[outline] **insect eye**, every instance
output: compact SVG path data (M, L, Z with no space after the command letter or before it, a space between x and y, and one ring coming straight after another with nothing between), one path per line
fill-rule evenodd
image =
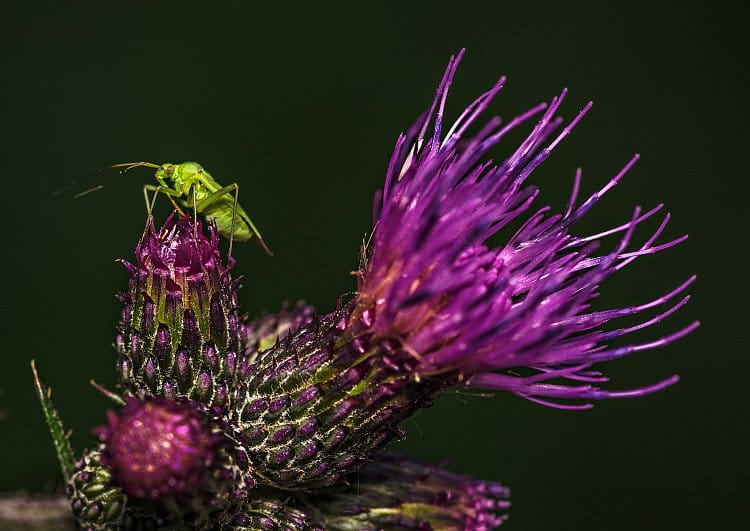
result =
M172 165L168 165L165 170L168 173L172 173L174 169L174 166Z

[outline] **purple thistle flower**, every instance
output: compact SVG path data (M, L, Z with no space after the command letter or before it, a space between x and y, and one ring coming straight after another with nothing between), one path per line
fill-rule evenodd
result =
M287 490L304 490L333 485L368 462L372 455L400 433L398 425L418 408L429 406L435 394L450 386L469 386L507 391L542 404L571 409L591 408L591 403L566 403L557 400L587 400L645 395L675 383L676 375L651 385L625 391L608 391L597 386L607 380L592 365L670 343L689 333L697 323L652 342L610 348L609 341L661 321L688 301L685 296L669 309L634 326L606 331L602 327L612 319L637 314L675 298L693 281L693 276L669 293L641 305L601 311L589 310L601 282L640 256L654 253L682 242L684 237L662 244L655 244L669 217L636 250L628 250L636 226L658 212L661 205L643 214L637 208L629 221L602 233L583 237L571 235L570 228L629 170L635 158L599 191L578 205L579 171L572 196L564 213L550 215L546 207L531 214L503 247L488 248L485 240L528 211L538 191L523 182L580 120L590 104L554 137L563 121L554 117L564 95L537 106L502 126L493 118L474 137L462 137L500 88L503 80L469 106L446 136L442 136L442 113L458 59L451 60L430 110L398 141L387 172L383 195L377 199L373 239L363 254L356 297L330 314L313 319L254 357L227 401L233 405L227 417L245 435L253 468L260 483ZM513 154L497 166L480 160L508 131L540 113L537 124ZM595 254L600 238L621 233L621 238L610 252Z
M104 444L101 462L111 470L112 484L121 487L126 494L138 498L158 499L165 496L203 490L206 486L205 471L215 465L222 437L212 431L199 411L187 402L178 403L162 398L153 398L143 402L128 396L127 404L120 413L108 412L108 426L98 427L97 432Z
M468 386L506 391L557 408L583 409L592 404L564 402L645 395L673 384L677 377L627 391L608 391L597 386L607 380L593 365L673 342L693 330L697 323L648 343L612 346L610 341L660 322L688 301L686 296L658 315L633 326L607 330L603 327L616 318L635 315L677 298L695 278L691 277L669 293L637 306L594 311L589 307L603 281L636 259L679 244L685 237L657 245L669 214L640 246L629 248L636 226L659 212L662 205L643 213L637 208L629 221L591 236L575 236L570 229L635 164L636 156L597 193L579 203L580 170L575 176L572 197L563 213L551 214L547 207L528 213L538 191L524 182L590 109L590 103L565 127L556 115L565 93L518 116L504 126L494 117L472 137L465 133L502 87L503 78L468 107L445 136L441 127L447 94L461 55L451 59L430 109L398 141L387 170L383 193L376 198L374 234L362 257L356 297L320 318L308 308L246 324L237 312L236 286L220 259L217 233L211 227L207 237L191 217L171 218L158 232L150 223L138 247L122 318L122 333L117 342L121 380L127 391L139 396L189 397L214 414L240 451L233 467L252 471L254 481L268 487L303 492L334 485L369 462L378 450L400 434L399 423L447 387ZM512 129L538 115L538 122L517 149L497 166L481 159ZM504 246L489 248L485 241L513 221L524 221ZM601 239L614 234L622 235L610 251L596 253Z
M630 248L636 226L661 210L662 204L644 213L636 207L630 220L614 228L589 236L575 236L570 229L636 164L637 154L601 189L582 202L577 201L581 172L575 174L572 194L564 213L550 213L548 206L528 214L538 190L524 182L572 130L591 107L589 102L567 126L555 115L566 94L565 90L548 104L540 104L502 124L500 118L491 118L473 137L465 134L504 85L504 77L467 107L447 133L443 135L443 117L446 98L462 53L450 60L431 107L397 142L387 170L384 190L376 198L373 238L363 257L355 312L352 321L363 320L377 339L397 338L418 361L414 374L422 378L455 370L464 384L474 387L507 391L536 402L560 408L583 409L592 405L561 403L555 399L592 400L646 395L674 384L676 375L651 385L624 391L607 391L596 386L608 379L592 365L668 344L682 338L698 326L697 322L653 341L610 347L610 341L660 322L687 302L685 295L665 311L634 326L605 331L602 327L612 320L646 311L675 299L695 280L694 275L666 294L640 305L596 311L589 308L602 282L639 257L659 252L684 241L687 235L665 243L655 243L669 220L669 213L643 244ZM536 116L540 117L530 133L510 156L497 165L482 159L507 133ZM525 221L504 246L489 248L486 240L523 215ZM597 254L602 238L619 233L621 237L611 250ZM532 375L518 376L515 368L531 368ZM559 378L575 384L551 383Z

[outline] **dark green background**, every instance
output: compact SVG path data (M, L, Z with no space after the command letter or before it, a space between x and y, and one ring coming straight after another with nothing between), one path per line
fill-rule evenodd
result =
M746 304L747 111L739 90L747 82L746 31L741 15L707 2L644 3L623 2L560 7L555 4L461 1L456 3L414 2L313 7L311 2L259 8L243 2L57 6L2 3L0 37L2 44L2 178L4 190L2 361L0 376L0 489L52 490L59 482L55 459L32 389L29 360L35 357L79 449L90 442L89 427L102 422L106 403L87 383L90 378L113 384L113 325L119 310L114 295L127 281L115 257L130 257L145 218L140 186L151 178L147 171L106 179L107 189L86 199L52 198L50 192L107 164L134 160L203 162L221 182L240 182L242 200L277 255L269 259L255 244L237 245L237 273L245 275L241 301L250 315L277 309L282 301L303 298L327 312L340 294L353 289L358 245L368 229L372 192L380 185L394 139L429 102L449 55L464 46L469 49L448 104L451 118L503 72L510 81L490 111L508 117L568 86L572 90L562 112L570 117L589 99L596 100L593 111L532 179L543 187L542 203L564 204L576 165L584 167L584 193L602 185L636 150L643 160L582 224L581 230L596 230L627 220L633 206L665 202L675 218L665 237L689 232L690 242L658 256L643 258L602 289L603 305L640 303L671 288L695 271L694 301L666 323L637 336L644 341L700 318L704 326L680 343L607 365L614 389L645 384L679 371L683 379L676 387L647 398L600 403L593 411L577 413L548 409L511 396L445 398L407 423L408 440L400 446L412 455L431 460L449 458L453 469L508 483L514 491L509 530L589 529L730 529L744 522L732 515L746 499L745 426L748 420L743 378L747 368L747 345L740 315Z

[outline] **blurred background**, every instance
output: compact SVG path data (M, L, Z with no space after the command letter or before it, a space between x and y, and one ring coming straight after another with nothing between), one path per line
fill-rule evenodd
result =
M449 56L464 46L468 49L447 105L449 121L502 73L510 79L489 112L509 117L570 87L562 113L570 118L591 98L596 106L531 180L542 187L541 203L564 206L577 165L584 169L583 196L605 183L637 151L642 162L579 226L580 233L611 227L629 218L633 206L666 203L674 218L663 240L688 232L691 240L660 255L640 259L602 289L602 306L622 306L650 300L697 272L693 302L662 325L637 336L644 342L700 318L704 326L679 343L607 365L614 389L640 386L679 372L679 385L647 398L606 402L587 412L554 411L512 396L448 395L407 423L407 441L396 445L413 456L432 461L447 459L452 469L507 483L514 493L509 530L672 529L740 529L733 513L745 498L748 409L739 379L748 368L740 333L747 294L746 198L748 190L743 151L747 117L739 92L747 79L747 32L741 17L707 2L621 2L593 7L468 1L454 3L402 2L391 6L305 3L276 5L234 2L155 3L46 5L4 2L0 8L0 52L5 81L0 85L4 224L0 393L0 491L53 492L60 488L59 470L33 390L29 361L34 357L79 450L92 443L91 427L103 422L107 402L87 384L91 377L108 386L114 385L112 334L120 310L114 294L126 287L126 272L114 259L130 258L146 217L140 188L153 177L147 169L122 176L97 170L116 162L198 160L221 182L241 184L241 201L276 254L268 258L255 243L236 245L237 273L243 275L242 304L250 316L276 311L283 301L307 300L322 312L332 310L339 295L352 290L359 245L369 228L373 192L380 186L395 137L429 104ZM82 199L51 193L74 181L105 188Z

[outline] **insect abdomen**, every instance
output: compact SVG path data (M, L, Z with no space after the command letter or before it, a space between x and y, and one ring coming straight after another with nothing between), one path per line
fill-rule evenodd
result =
M202 213L208 221L216 224L217 229L221 236L229 239L232 234L232 209L221 208L213 209L209 209L202 211ZM241 217L239 212L236 212L234 222L234 234L233 239L236 241L247 241L254 235L246 223Z

